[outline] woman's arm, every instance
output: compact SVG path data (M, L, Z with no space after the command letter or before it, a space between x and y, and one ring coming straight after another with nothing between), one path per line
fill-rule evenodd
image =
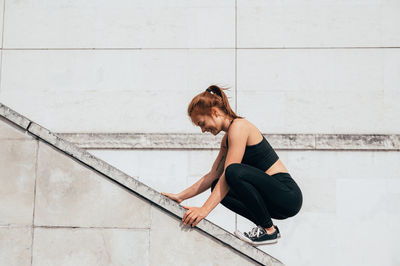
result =
M207 200L203 205L202 208L204 208L207 214L211 212L222 200L227 194L229 190L229 187L225 179L225 173L223 173L223 174L219 179L219 180L215 186L210 196Z
M184 206L187 210L182 219L183 223L187 225L195 226L213 210L222 200L227 194L229 190L229 187L226 181L225 175L225 171L230 164L237 163L241 163L245 150L248 133L244 124L238 123L233 123L231 126L230 132L228 137L230 145L228 152L227 150L225 165L223 172L213 191L210 196L207 200L202 207L190 207Z
M213 181L218 177L220 177L224 170L224 165L226 156L227 148L225 142L226 134L222 139L219 152L217 157L215 160L209 173L208 173L190 187L183 191L178 193L179 197L183 200L193 197L201 193L210 188Z
M225 173L219 179L210 196L207 200L202 207L194 207L182 206L187 210L182 219L183 223L190 226L194 227L199 222L207 216L220 202L225 197L229 190L229 187L225 179Z
M207 189L210 188L213 181L223 173L226 154L227 147L225 143L226 135L222 138L220 150L218 156L214 162L211 170L194 184L188 188L181 192L177 194L161 192L161 194L168 197L176 202L180 203L184 200L195 196L203 192Z

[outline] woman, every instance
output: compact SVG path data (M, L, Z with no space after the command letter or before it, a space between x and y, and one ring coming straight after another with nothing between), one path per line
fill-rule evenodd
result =
M177 194L167 193L162 194L180 203L184 200L200 194L211 187L212 193L202 207L192 207L182 206L187 210L182 219L185 225L195 226L204 218L221 202L225 207L255 223L256 227L247 233L242 233L236 229L235 235L250 244L257 245L276 243L280 235L278 227L273 225L271 218L280 219L291 217L298 213L302 205L302 194L297 184L292 178L272 147L256 127L244 118L236 115L232 110L223 89L213 84L203 92L193 98L188 108L188 114L194 124L201 127L202 132L207 131L215 135L222 131L226 132L222 139L219 153L210 171L192 186Z

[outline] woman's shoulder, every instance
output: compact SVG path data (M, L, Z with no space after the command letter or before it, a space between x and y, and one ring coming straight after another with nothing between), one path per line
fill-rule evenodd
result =
M227 132L225 134L223 138L223 141L227 139L230 134L235 134L233 135L240 134L244 134L248 135L249 131L251 130L251 126L252 124L247 120L243 118L236 118L232 123L229 128Z
M233 134L235 135L239 134L243 134L247 136L248 140L247 143L251 143L247 145L252 145L252 143L259 143L261 136L261 140L263 137L260 131L254 124L247 120L243 118L237 118L232 124L228 131L225 135L224 138L228 139L228 136L234 132Z
M236 118L232 123L227 133L228 134L231 130L235 131L238 130L243 131L243 129L249 129L255 126L252 123L244 118Z

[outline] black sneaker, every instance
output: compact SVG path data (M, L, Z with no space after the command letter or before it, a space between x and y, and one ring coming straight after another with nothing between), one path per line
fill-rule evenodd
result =
M253 228L250 232L246 233L246 232L242 234L239 230L235 231L235 235L237 235L242 240L255 246L259 245L272 244L277 242L278 234L278 232L277 227L273 234L267 234L267 233L263 227L259 226Z

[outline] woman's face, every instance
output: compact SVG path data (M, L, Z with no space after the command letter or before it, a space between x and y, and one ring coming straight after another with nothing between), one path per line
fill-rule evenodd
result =
M214 116L204 115L196 115L193 120L196 125L200 127L203 133L206 131L212 133L213 135L217 135L220 131L221 125L219 125L217 120Z

